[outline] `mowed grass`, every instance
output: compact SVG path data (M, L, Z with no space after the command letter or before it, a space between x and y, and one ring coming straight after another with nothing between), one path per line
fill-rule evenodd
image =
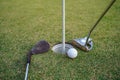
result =
M5 0L0 0L0 80L22 80L24 79L26 64L26 53L31 49L34 44L40 40L46 40L50 43L51 47L55 44L59 42L61 42L62 38L61 34L62 28L62 24L61 4L61 0ZM53 53L51 50L48 52L44 54L36 55L32 56L32 60L31 64L29 68L29 80L120 80L120 0L116 0L116 2L102 20L94 31L91 36L94 42L94 47L92 48L94 49L89 52L85 52L78 49L78 54L77 58L73 59L69 59L67 56ZM104 10L107 5L112 0L66 0L66 41L69 41L73 39L82 37L86 36L89 30Z

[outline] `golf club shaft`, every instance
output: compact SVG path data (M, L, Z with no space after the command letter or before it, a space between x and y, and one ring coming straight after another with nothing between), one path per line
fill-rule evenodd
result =
M62 52L64 55L65 51L65 0L62 0L62 35L63 39L62 37L63 50Z
M26 68L25 79L23 80L28 80L28 74L29 68L29 64L28 62Z
M105 10L101 15L92 28L89 33L87 37L86 44L84 45L87 45L88 40L92 32L97 25L104 16L114 3L116 0L112 0Z
M32 54L31 49L27 54L27 63L26 68L25 79L23 80L28 80L28 73L29 67L31 60L31 56Z

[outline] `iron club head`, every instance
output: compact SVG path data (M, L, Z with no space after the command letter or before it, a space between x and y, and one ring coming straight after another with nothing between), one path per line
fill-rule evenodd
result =
M87 37L82 38L74 39L72 42L73 45L79 48L84 51L88 51L92 50L93 46L93 42L91 38L89 38L87 44L86 43Z
M43 40L39 41L31 50L32 54L41 54L48 51L50 47L49 43L47 41Z
M48 51L50 47L49 43L47 41L43 40L39 41L36 45L35 43L34 47L28 52L27 57L27 63L30 63L31 61L31 56L35 54L42 54Z

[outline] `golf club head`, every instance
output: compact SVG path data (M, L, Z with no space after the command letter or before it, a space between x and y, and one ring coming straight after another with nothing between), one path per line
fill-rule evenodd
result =
M34 54L41 54L48 51L50 47L49 43L47 41L43 40L39 41L31 50L31 53Z
M47 52L49 50L50 46L48 42L44 40L42 40L38 42L27 54L27 63L30 63L31 61L31 56L34 54L41 54Z
M87 44L86 43L87 37L82 38L74 39L72 42L73 45L79 48L84 51L88 51L92 50L93 46L93 42L91 38L89 38Z

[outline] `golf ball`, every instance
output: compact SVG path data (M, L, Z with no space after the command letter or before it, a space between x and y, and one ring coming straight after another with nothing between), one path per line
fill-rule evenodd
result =
M72 48L68 50L67 53L68 57L71 58L76 58L78 53L76 49Z

